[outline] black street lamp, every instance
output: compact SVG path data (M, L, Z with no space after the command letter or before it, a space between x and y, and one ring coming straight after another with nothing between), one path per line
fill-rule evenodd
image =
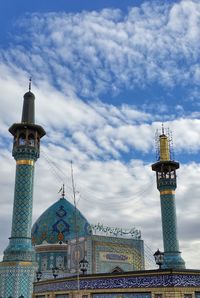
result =
M36 273L36 277L38 282L40 281L42 276L42 272L41 271L37 271Z
M161 267L164 261L164 253L159 251L159 248L154 254L155 261L156 263L159 267L160 270L161 268Z
M24 298L24 296L22 295L20 295L19 298Z
M55 267L52 268L52 274L53 272L54 279L56 279L59 273L59 268Z
M79 267L82 272L84 276L86 272L87 272L89 264L87 260L86 261L85 256L81 261L80 259L79 266Z

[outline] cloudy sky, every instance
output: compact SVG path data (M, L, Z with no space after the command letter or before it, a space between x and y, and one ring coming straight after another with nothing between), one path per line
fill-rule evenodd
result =
M155 131L161 129L161 123L172 131L175 158L181 165L178 175L178 187L176 193L178 228L180 246L187 268L200 268L200 226L199 221L200 199L200 163L199 159L200 147L200 17L200 2L195 0L171 1L160 1L68 0L47 0L30 2L23 0L19 0L17 7L13 7L13 0L0 2L1 17L0 22L0 88L1 94L0 117L0 154L1 164L0 175L1 197L0 220L0 256L6 246L10 235L15 173L15 163L11 155L12 139L8 132L8 127L14 122L20 122L23 97L28 88L28 78L32 76L32 90L36 97L36 115L37 123L43 126L48 134L42 139L41 156L36 165L35 177L33 221L48 207L59 198L58 191L65 182L67 198L72 202L72 190L70 176L70 161L73 160L74 174L79 208L92 224L99 222L110 226L127 228L134 227L141 230L143 240L153 253L157 248L163 249L160 210L159 194L156 188L155 173L151 171L151 164L156 161L155 144Z

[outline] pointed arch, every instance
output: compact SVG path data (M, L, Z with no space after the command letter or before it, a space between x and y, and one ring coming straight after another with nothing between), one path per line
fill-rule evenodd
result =
M114 267L111 271L111 273L115 273L113 274L118 273L124 273L124 270L122 269L118 266Z

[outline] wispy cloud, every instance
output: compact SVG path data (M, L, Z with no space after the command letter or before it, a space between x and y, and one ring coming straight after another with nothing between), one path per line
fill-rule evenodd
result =
M162 4L146 2L140 7L129 8L128 14L124 14L119 10L105 9L99 12L84 12L75 14L57 13L27 15L24 20L19 22L23 33L23 39L18 36L20 45L1 54L9 64L13 62L25 68L29 73L33 73L37 79L48 78L51 84L57 85L66 91L69 84L74 86L75 91L80 95L89 98L108 91L115 92L123 87L134 88L134 86L144 86L154 82L166 87L174 88L176 84L185 85L191 84L199 85L199 38L200 6L197 1L183 1L175 4Z

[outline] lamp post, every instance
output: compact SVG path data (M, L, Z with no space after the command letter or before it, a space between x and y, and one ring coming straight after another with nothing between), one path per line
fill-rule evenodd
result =
M87 272L89 264L87 260L86 261L85 256L81 261L80 259L79 266L79 267L82 272L84 276L86 272Z
M159 267L160 270L161 268L161 267L164 261L164 253L160 251L159 252L159 248L154 254L155 261L156 263Z
M24 296L22 295L20 295L19 298L24 298Z
M59 273L59 268L55 267L52 268L52 274L53 272L54 279L56 279Z
M42 276L42 272L41 271L37 271L36 273L36 277L38 282L40 281Z

